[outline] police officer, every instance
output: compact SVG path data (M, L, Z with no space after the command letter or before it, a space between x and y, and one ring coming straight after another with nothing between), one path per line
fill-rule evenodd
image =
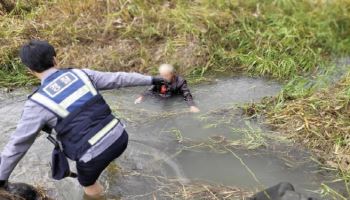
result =
M66 157L76 161L77 179L84 189L86 195L93 197L103 194L103 187L96 181L103 170L115 159L121 155L128 145L128 135L119 119L114 116L99 91L129 86L154 85L164 84L163 79L134 73L118 72L114 73L94 71L87 69L58 69L56 63L56 53L53 46L44 41L33 40L23 46L20 51L20 57L25 66L30 70L32 74L41 80L41 85L26 101L21 118L15 131L1 153L0 168L0 186L5 185L12 171L33 143L39 132L44 129L51 134L49 138L55 145L55 149L62 153L53 156L53 177L59 179L73 175L66 172L67 162Z

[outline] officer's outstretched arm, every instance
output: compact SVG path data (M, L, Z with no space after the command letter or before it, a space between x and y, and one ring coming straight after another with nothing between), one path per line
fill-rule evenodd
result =
M42 112L44 108L42 108L31 101L27 101L24 107L23 113L15 131L11 136L9 141L6 145L1 153L0 166L0 183L8 179L10 175L20 160L22 158L33 143L39 132L43 126L46 122L45 116L42 116Z
M132 86L139 86L150 85L153 83L153 79L151 76L143 75L138 73L116 72L104 72L96 71L88 69L83 69L83 70L90 78L94 84L97 89L102 90L112 89L116 88Z

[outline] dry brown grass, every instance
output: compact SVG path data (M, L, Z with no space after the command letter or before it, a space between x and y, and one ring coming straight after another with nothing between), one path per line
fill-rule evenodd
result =
M14 194L12 194L2 189L0 191L0 199L3 200L27 200L23 198ZM38 187L37 189L38 193L37 200L53 200L47 196L45 191L42 188Z
M289 134L293 138L303 143L312 149L317 154L321 161L329 166L341 169L342 172L350 173L350 108L349 101L350 97L349 92L350 76L346 75L344 79L328 88L314 93L307 97L288 101L280 107L278 109L269 107L265 113L267 117L267 122L282 132Z
M253 0L249 1L241 0L230 1L220 0L187 1L183 0L158 1L150 0L145 1L137 0L87 0L83 1L73 0L58 0L54 1L36 0L32 1L22 0L12 12L0 15L0 77L18 76L12 72L24 73L17 55L19 46L30 39L48 40L57 47L60 66L87 67L113 71L121 70L154 73L158 65L165 62L172 63L178 68L178 72L194 80L210 73L220 73L230 74L243 71L258 75L270 76L279 79L290 79L297 75L313 72L319 65L328 61L331 54L342 54L350 51L348 36L350 2L345 0L329 1L316 1L304 0L300 1L282 0L277 2L272 0L263 1ZM5 79L1 85L21 85L28 84L28 78L23 82L23 77Z
M158 11L150 9L147 18L143 19L133 16L133 11L128 1L102 1L94 0L80 1L60 0L56 2L42 4L32 13L24 17L18 16L11 17L5 16L0 16L0 29L5 31L1 33L0 45L0 66L8 64L9 60L13 60L16 57L19 46L29 39L42 39L47 40L58 48L58 56L61 66L66 66L89 67L111 71L123 70L128 71L150 72L156 66L163 62L172 62L179 66L180 73L182 73L191 66L205 65L207 61L207 56L200 47L196 38L187 38L186 35L178 35L175 37L171 30L163 30L168 33L152 33L152 30L144 30L147 25L152 23L156 26L164 26L161 21L165 23L170 23L171 19L162 19L171 14L167 9L169 5L157 6ZM164 34L168 34L175 38L164 38ZM145 3L145 9L150 7L150 3ZM143 5L139 1L138 6Z

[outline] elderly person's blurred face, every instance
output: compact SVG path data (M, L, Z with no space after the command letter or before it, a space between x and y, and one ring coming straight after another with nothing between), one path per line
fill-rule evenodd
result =
M166 80L166 81L171 82L174 76L174 70L173 66L172 66L168 64L162 64L159 68L159 72L161 77Z
M173 77L173 73L167 72L162 72L164 73L160 73L160 76L164 79L169 82L171 82L171 81Z

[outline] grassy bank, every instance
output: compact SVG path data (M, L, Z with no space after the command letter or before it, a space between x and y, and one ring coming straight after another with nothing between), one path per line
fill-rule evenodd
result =
M71 66L86 67L108 71L136 71L146 73L155 73L158 64L166 62L175 64L179 72L194 82L198 81L210 75L221 73L228 74L245 73L257 76L265 76L285 82L285 87L279 96L253 108L264 112L269 123L284 132L292 134L294 138L310 147L322 157L325 164L341 169L344 179L348 180L350 170L349 121L350 76L346 67L339 71L337 65L333 64L334 58L346 56L350 54L350 0L302 0L298 1L290 0L208 0L194 1L182 0L172 1L150 0L144 1L88 0L84 1L64 0L44 1L18 1L13 10L9 12L3 9L0 13L0 86L11 87L35 84L32 77L28 76L17 58L19 46L29 39L38 38L47 40L57 47L60 66Z
M29 39L36 38L48 40L57 47L60 66L72 66L87 67L111 71L123 70L152 73L160 63L166 62L175 63L179 72L195 80L211 73L244 71L255 75L269 76L279 79L292 79L297 76L303 76L314 73L327 62L331 55L345 54L350 50L349 27L348 1L318 1L304 0L296 2L291 0L243 1L238 0L232 1L219 0L187 1L182 0L174 1L99 1L95 0L79 1L67 0L45 1L36 0L21 3L11 12L0 15L0 70L7 73L0 73L1 78L8 81L2 81L0 85L22 85L27 83L27 79L18 72L20 65L17 56L19 46ZM18 80L14 81L6 76L18 76Z

